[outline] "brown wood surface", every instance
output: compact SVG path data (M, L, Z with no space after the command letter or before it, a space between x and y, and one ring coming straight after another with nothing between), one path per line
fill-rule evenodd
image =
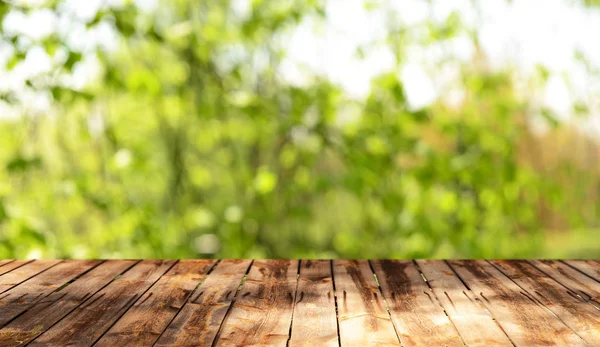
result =
M210 346L214 341L223 320L235 297L241 282L251 264L251 260L222 260L197 290L193 293L191 298L185 305L157 342L156 346Z
M437 301L433 292L432 293L412 261L383 260L379 261L372 261L372 265L388 305L391 316L403 346L421 346L425 345L448 346L460 346L464 345L456 330Z
M35 304L35 306L11 322L0 330L0 346L19 346L28 343L50 327L62 319L74 309L120 274L135 264L135 261L125 260L108 260L96 267L65 287L60 287L54 292L45 298Z
M30 346L65 345L91 345L105 333L115 321L123 315L131 305L170 268L174 265L175 261L143 260L103 289L92 296L65 318L31 342Z
M461 261L420 260L416 261L362 260L197 260L165 261L161 260L51 261L0 260L0 346L338 346L600 346L599 262L594 260L533 261Z
M530 296L534 301L553 312L556 316L574 331L591 346L600 346L600 311L579 297L569 294L561 284L546 276L540 271L525 261L493 261L492 263L524 290L526 295Z
M600 302L600 289L599 282L563 263L558 261L542 260L530 261L536 267L550 277L561 283L572 290L576 294L587 300L593 301L598 305Z
M39 261L29 262L6 273L0 276L0 295L19 284L36 275L54 266L61 262L58 260L37 260Z
M298 266L299 260L255 260L228 317L216 342L216 346L286 346L288 339L291 323L297 282Z
M214 260L182 260L158 280L115 324L98 342L95 346L152 346L187 300L192 292L196 288L207 272L211 269L215 262Z
M377 283L374 277L368 261L364 260L334 260L334 278L337 301L340 338L341 346L401 346Z
M519 346L547 346L551 345L566 346L586 346L585 342L575 333L561 321L556 318L553 314L533 301L527 293L492 265L484 261L461 261L453 260L449 262L455 271L488 309L515 343Z
M0 267L1 267L9 263L14 261L14 259L2 259L4 260L0 260Z
M30 260L11 260L13 261L8 261L3 264L0 268L0 276L13 270L14 269L24 265L32 261Z
M303 260L301 264L292 323L290 346L313 346L334 347L339 345L338 337L335 298L332 274L332 263L328 260Z
M479 303L475 299L453 271L445 262L436 260L417 260L418 267L424 275L434 294L443 307L464 341L469 346L513 346L508 337L494 321L490 313ZM417 317L419 316L417 307Z
M26 310L35 303L76 277L84 273L100 263L101 261L91 260L85 261L65 261L49 269L11 289L0 295L0 326L4 325L12 319Z
M600 280L600 266L599 261L595 260L566 260L564 262L583 273L599 282Z
M597 260L564 260L567 264L583 273L600 282L600 265Z

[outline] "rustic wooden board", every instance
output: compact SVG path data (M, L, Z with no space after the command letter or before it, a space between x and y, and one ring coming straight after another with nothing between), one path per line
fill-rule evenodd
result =
M253 264L234 305L230 314L224 322L223 328L216 344L218 346L286 346L291 323L297 282L298 266L299 261L281 260L257 260Z
M9 261L5 263L0 268L0 276L28 263L32 261L30 260L12 260L14 261Z
M64 317L88 298L99 290L128 268L135 264L135 261L123 260L110 260L101 264L73 282L64 287L59 288L54 292L45 298L35 304L35 306L0 330L0 346L18 346L28 343Z
M174 265L175 261L144 260L136 265L105 288L92 296L83 304L47 331L31 342L30 346L65 345L90 345L100 338L112 324L168 270Z
M564 287L552 279L547 277L540 271L525 261L492 261L505 275L509 277L518 285L525 290L527 295L554 313L557 317L574 331L591 346L600 346L600 311L595 307L589 304L581 298L568 294Z
M0 261L0 331L0 346L291 346L479 346L600 346L600 305L598 301L600 264L596 261L443 261L289 260L206 260L162 261L158 260L48 261Z
M252 262L248 260L222 260L202 284L192 295L191 299L187 302L179 313L165 331L156 344L156 346L210 346L213 342L224 318L235 297L241 282Z
M334 279L338 310L338 317L341 346L401 346L379 288L369 264L367 260L334 260Z
M543 272L548 276L554 279L585 299L593 301L597 304L600 303L600 283L567 265L558 261L540 260L531 261L532 264Z
M0 276L0 294L1 294L10 289L45 270L46 270L59 263L60 263L60 260L38 260L29 262L15 269Z
M292 323L290 346L327 346L334 347L339 346L337 326L335 299L332 274L332 263L328 260L303 260L301 264Z
M379 261L372 261L372 265L382 290L385 299L389 307L389 311L403 346L421 346L425 345L448 346L464 346L462 341L453 325L437 302L434 294L426 284L420 273L411 261L383 260Z
M158 280L115 324L94 346L152 346L187 300L192 292L215 263L215 260L182 260Z
M9 263L14 261L14 259L3 259L5 260L0 260L0 267L1 267Z
M587 345L580 337L550 312L538 304L521 288L490 264L484 261L463 261L453 260L448 262L471 290L477 295L492 314L515 344L519 346L547 346L551 345L566 346L583 346Z
M2 326L20 314L25 311L35 303L63 285L67 283L76 277L84 273L100 263L100 261L89 260L85 261L65 261L30 279L11 289L0 295L0 326Z
M595 260L566 260L565 263L594 279L600 282L600 265L599 261Z
M453 271L445 262L436 260L416 260L419 268L426 278L429 285L437 298L443 307L464 341L469 346L512 346L512 343L502 330L495 322L487 310L483 308L481 304L475 301L475 297L464 285ZM419 312L417 306L415 318L419 318Z

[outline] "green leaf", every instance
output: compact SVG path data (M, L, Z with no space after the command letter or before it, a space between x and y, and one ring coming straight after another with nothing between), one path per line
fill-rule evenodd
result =
M67 70L72 71L73 66L77 63L82 60L82 54L78 52L76 52L70 51L67 59L65 63L64 62L64 66Z
M22 156L17 156L10 160L6 165L6 170L11 173L22 173L31 169L41 168L42 164L42 161L40 157L26 158Z
M13 69L16 65L25 59L25 53L19 51L18 50L8 62L6 68L9 71Z

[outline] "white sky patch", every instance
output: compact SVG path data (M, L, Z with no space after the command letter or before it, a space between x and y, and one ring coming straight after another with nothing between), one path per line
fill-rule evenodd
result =
M433 102L436 99L437 95L434 84L431 79L427 74L420 66L411 64L403 66L400 76L403 83L408 103L411 109L417 110L427 106Z
M407 26L411 26L416 25L425 21L429 18L429 7L425 1L391 1L390 4L401 23ZM440 2L446 2L445 0Z
M553 75L549 79L544 89L543 100L543 104L555 112L558 116L562 116L563 120L568 113L572 105L570 94L570 91L565 82L564 79L559 76Z

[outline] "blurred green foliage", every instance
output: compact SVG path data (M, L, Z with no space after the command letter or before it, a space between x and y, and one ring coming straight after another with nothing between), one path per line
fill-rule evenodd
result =
M62 63L48 73L27 81L27 87L54 100L48 115L28 115L0 122L0 258L29 256L94 258L185 257L344 257L348 258L435 257L517 257L544 256L544 217L540 206L576 217L567 226L581 225L577 210L563 207L568 194L556 180L520 160L519 149L523 138L530 135L528 120L535 107L517 97L510 71L495 72L475 64L460 67L467 94L460 108L449 108L440 103L416 111L407 106L404 87L397 73L385 73L374 79L365 102L350 99L338 86L315 74L307 87L290 86L277 75L284 53L280 36L308 16L325 17L322 1L252 0L250 15L244 18L231 9L229 0L195 1L161 1L158 11L144 12L128 1L123 6L107 6L83 23L90 29L107 22L119 31L119 47L114 53L100 48L84 52L72 50L65 38L55 33L35 43L4 31L2 38L16 50L5 68L14 69L25 57L31 45L41 45L50 56L61 55ZM100 80L81 89L70 86L59 77L73 71L85 56L97 56L102 67ZM462 30L458 16L452 16L443 24L428 23L431 42L448 40ZM21 7L0 1L0 19L10 11L35 11L41 6L60 13L61 1L50 1ZM390 31L389 41L400 65L404 53L402 33ZM8 93L0 96L7 103L17 103L17 97ZM559 126L550 112L541 113Z

